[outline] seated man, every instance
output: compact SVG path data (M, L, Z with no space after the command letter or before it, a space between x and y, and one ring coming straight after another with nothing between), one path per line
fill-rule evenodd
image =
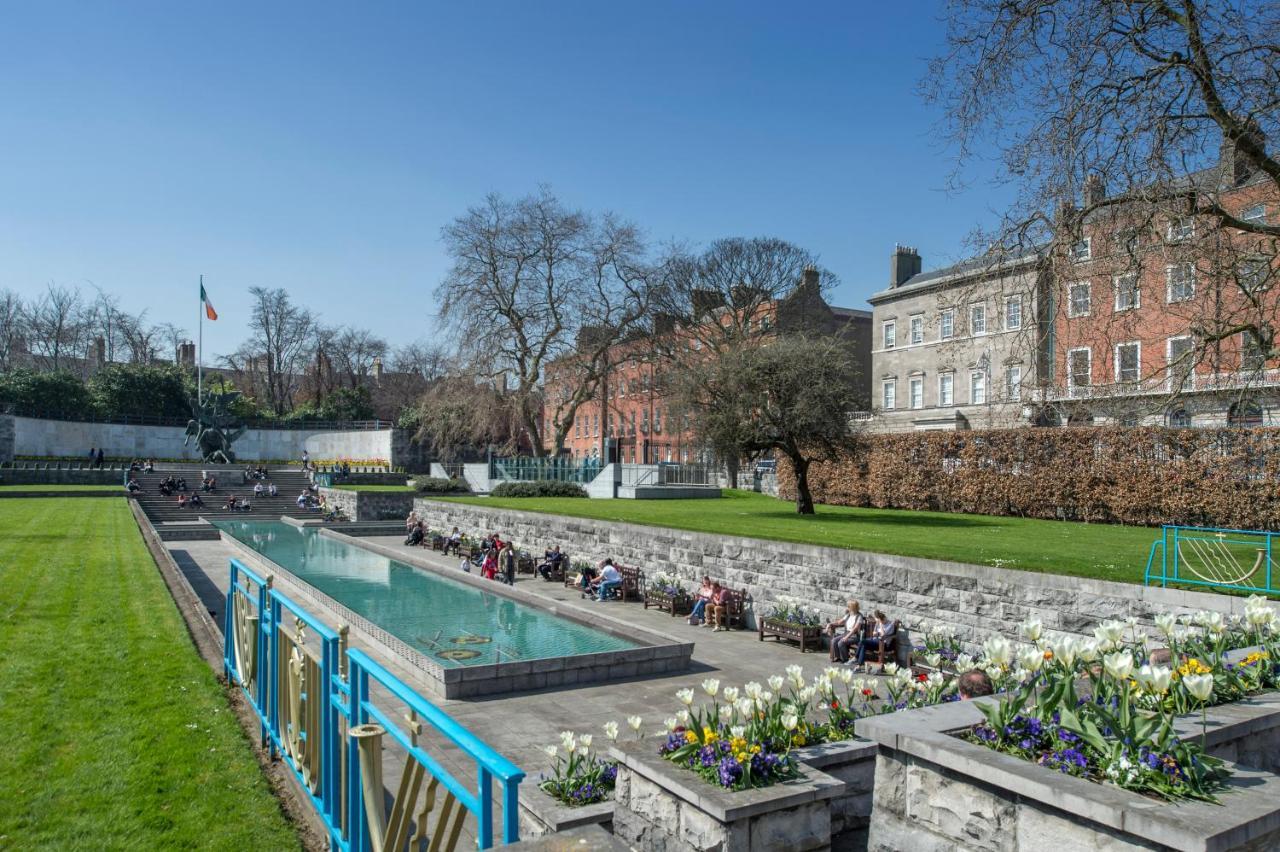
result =
M444 545L443 553L447 555L452 549L455 554L459 553L463 536L459 530L459 528L455 526L449 536Z
M417 522L410 528L405 541L405 545L416 546L422 544L425 535L421 522Z
M564 554L562 553L559 545L555 545L552 549L545 551L544 556L544 561L537 568L538 573L543 577L544 581L550 581L552 572L559 570L564 560Z
M296 499L296 505L300 508L306 508L309 500L309 495L305 490L300 493Z
M260 498L264 495L265 490L262 481L256 482L253 490L255 497Z
M226 499L223 508L227 510L234 511L237 506L237 499L233 494L229 494Z
M829 638L829 661L834 662L847 662L852 648L862 639L865 625L865 619L860 612L860 603L851 599L847 604L846 612L842 617L826 625L826 633Z
M872 650L878 651L883 647L887 647L892 639L895 632L895 623L887 618L883 612L877 610L874 614L874 621L869 634L859 641L855 661L858 670L863 670L867 651Z
M596 583L597 601L605 601L611 593L621 587L623 579L621 574L611 559L605 559L600 567L600 575Z
M149 459L144 463L144 472L153 472L154 468L153 460Z
M273 481L268 486L268 492L271 497L276 497L279 493L278 488Z
M135 479L131 477L127 484L127 488L130 493L134 493L142 491L140 484Z
M710 616L708 623L713 624L713 632L727 631L728 611L728 601L731 590L727 587L721 586L709 602Z
M204 504L202 499L198 493L192 491L188 499L188 506L192 507L203 506Z
M175 488L180 491L188 491L187 487L186 482L184 477L179 477L175 482Z

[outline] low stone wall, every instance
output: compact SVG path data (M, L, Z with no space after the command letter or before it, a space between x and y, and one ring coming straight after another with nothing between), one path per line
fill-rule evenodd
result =
M1101 619L1135 617L1142 625L1153 626L1153 616L1165 610L1192 611L1203 609L1243 614L1245 597L1184 591L842 549L575 518L418 498L413 505L432 527L475 533L495 531L535 551L557 543L577 558L599 560L607 556L650 572L661 570L682 578L691 587L704 573L749 592L755 612L780 595L796 596L835 616L849 599L860 599L864 612L879 607L911 628L923 621L951 624L961 640L973 646L995 631L1017 639L1017 625L1028 617L1038 617L1046 630L1088 635ZM748 629L755 629L754 613L748 613ZM1142 569L1134 565L1135 578Z
M519 801L520 836L526 840L567 832L582 826L595 825L611 830L615 803L611 800L583 806L571 807L561 804L537 787L537 781L527 782L522 786Z
M15 429L13 417L8 415L0 415L0 463L8 463L14 461L15 451Z
M1072 777L952 736L984 718L973 702L958 702L919 710L865 718L857 721L857 732L878 742L869 850L934 850L958 848L1001 852L1031 849L1258 850L1280 848L1280 775L1235 764L1228 788L1220 795L1221 805L1201 802L1163 803L1114 786ZM1273 726L1266 718L1280 711L1275 706L1249 720L1240 720L1239 709L1253 702L1210 708L1208 725L1227 743L1244 752L1256 752L1258 725L1268 732ZM1194 736L1199 732L1199 715L1178 726L1181 735Z
M122 470L98 469L47 469L7 468L0 471L0 484L11 485L55 484L60 485L123 485L124 475Z
M339 509L351 521L364 521L403 520L409 515L413 507L415 496L413 492L363 492L321 487L319 491L331 508Z

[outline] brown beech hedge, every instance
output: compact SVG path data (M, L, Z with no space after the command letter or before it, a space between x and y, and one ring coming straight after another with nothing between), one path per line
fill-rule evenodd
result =
M1280 429L1181 429L1149 428L1064 428L865 435L844 459L814 464L809 471L814 500L824 504L1017 516L1143 525L1176 524L1274 530L1280 525ZM779 461L780 497L794 499L794 481L786 461Z

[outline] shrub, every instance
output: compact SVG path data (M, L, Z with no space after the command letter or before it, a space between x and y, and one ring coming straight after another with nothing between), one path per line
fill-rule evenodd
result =
M533 482L502 482L493 489L490 496L499 497L515 497L519 498L548 497L573 497L586 498L587 494L584 488L578 483L558 481L537 481Z
M414 488L418 493L431 494L464 493L469 490L465 482L461 480L438 477L417 477L414 482Z

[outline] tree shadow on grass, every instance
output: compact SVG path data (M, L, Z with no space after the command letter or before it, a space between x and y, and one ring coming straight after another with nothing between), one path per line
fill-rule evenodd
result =
M803 523L837 525L862 525L869 528L884 525L925 528L980 528L1005 526L996 519L938 513L929 516L889 513L866 516L820 511L814 515L799 515L794 512L771 511L745 514L742 519L747 520L752 518L774 520L792 519Z

